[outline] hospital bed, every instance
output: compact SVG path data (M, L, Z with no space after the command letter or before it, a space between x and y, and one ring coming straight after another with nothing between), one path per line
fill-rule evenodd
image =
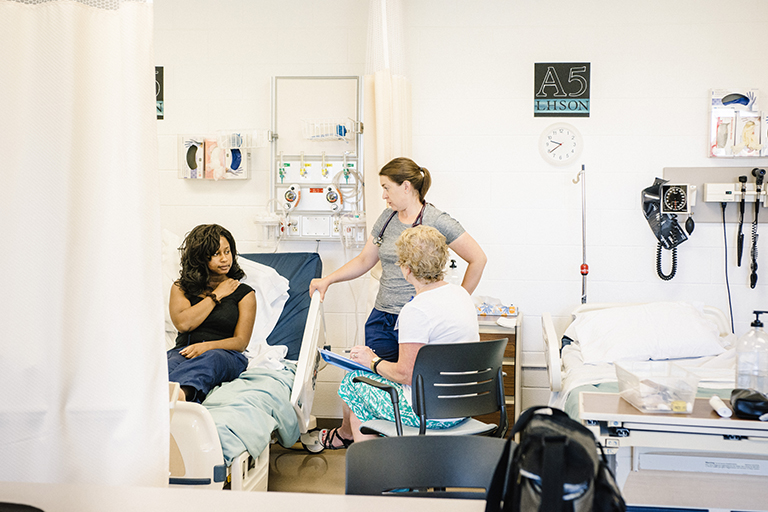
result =
M566 411L570 416L578 419L578 391L618 392L614 361L668 360L695 372L700 378L699 388L713 389L721 397L729 397L734 381L734 357L733 346L736 340L730 330L725 316L718 308L677 302L641 303L601 303L581 305L571 313L572 320L561 336L557 334L551 314L547 312L542 313L542 331L551 396L550 404ZM587 339L578 340L579 334Z
M322 262L316 253L279 253L275 254L240 254L238 260L248 276L245 280L257 291L257 317L248 351L249 365L239 378L213 389L202 404L177 402L171 420L170 485L177 486L255 491L267 491L270 444L277 442L284 446L293 446L299 439L310 449L317 446L315 420L311 412L320 357L317 348L325 343L325 328L322 306L317 291L311 299L308 292L311 279L322 276Z
M637 489L637 480L648 475L656 477L662 472L670 482L680 479L689 483L697 479L728 475L729 479L752 479L746 489L752 488L752 481L768 484L768 429L757 422L720 418L707 403L712 395L720 396L727 405L734 382L734 345L736 340L723 313L715 307L675 302L639 304L619 303L582 305L573 311L570 322L559 336L550 312L542 314L542 330L551 395L549 405L561 409L590 428L607 454L611 456L618 483L623 488L630 480ZM668 360L697 375L700 379L696 398L691 414L643 413L618 396L618 385L614 363L649 359ZM731 489L739 486L727 484Z

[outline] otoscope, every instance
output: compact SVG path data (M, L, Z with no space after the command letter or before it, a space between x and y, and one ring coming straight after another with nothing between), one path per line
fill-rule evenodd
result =
M766 171L763 169L754 168L752 171L752 175L756 177L756 195L754 217L752 225L751 273L750 276L750 286L753 290L756 286L757 280L757 253L758 255L757 245L758 233L757 235L758 219L762 185Z
M743 250L744 235L743 234L743 226L745 209L746 195L746 183L749 177L740 175L738 179L741 184L741 197L739 215L738 237L737 242L737 266L741 266Z

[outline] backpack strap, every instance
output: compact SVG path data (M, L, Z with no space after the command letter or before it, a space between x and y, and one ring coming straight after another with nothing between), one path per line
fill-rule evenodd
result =
M552 436L544 438L543 443L543 464L541 476L542 480L541 503L539 508L539 512L561 512L563 507L563 488L565 472L565 447L568 439L564 436Z
M524 429L528 424L536 412L543 409L550 409L553 416L559 416L569 418L569 416L563 411L559 409L547 406L534 406L527 409L521 414L516 422L510 435L511 438Z

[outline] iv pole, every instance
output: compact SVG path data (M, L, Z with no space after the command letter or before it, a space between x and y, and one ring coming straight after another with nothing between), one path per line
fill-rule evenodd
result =
M585 171L585 165L582 164L581 170L573 181L574 184L578 184L581 180L582 204L582 247L583 261L580 267L580 272L582 276L582 290L581 303L586 304L586 292L587 276L589 272L589 268L586 259L586 204Z

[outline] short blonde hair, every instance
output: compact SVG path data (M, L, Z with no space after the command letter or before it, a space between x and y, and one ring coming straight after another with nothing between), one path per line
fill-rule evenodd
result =
M404 230L396 242L398 260L396 265L410 269L414 277L420 281L429 283L442 280L445 274L444 269L448 259L448 249L445 237L435 228L421 225Z

